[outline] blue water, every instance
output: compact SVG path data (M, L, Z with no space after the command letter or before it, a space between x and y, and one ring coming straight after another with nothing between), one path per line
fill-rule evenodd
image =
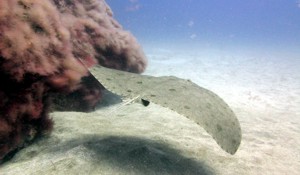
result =
M200 47L227 48L244 47L245 50L250 49L257 49L275 51L280 51L288 53L292 53L296 58L300 53L300 1L294 0L253 0L249 1L241 0L107 0L114 13L114 17L122 24L125 29L131 31L138 39L142 45L152 44L167 43L179 45Z

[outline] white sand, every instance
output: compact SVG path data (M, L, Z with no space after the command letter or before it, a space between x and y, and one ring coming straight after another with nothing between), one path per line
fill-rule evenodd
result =
M216 168L223 174L300 174L300 62L300 54L296 55L274 51L275 52L254 53L257 51L245 51L239 52L233 49L224 51L207 49L194 52L184 53L178 50L189 50L180 48L175 51L164 49L152 49L153 54L149 53L150 61L147 74L156 75L175 75L182 78L190 79L200 85L213 91L222 97L234 110L240 121L242 129L243 135L242 143L237 153L229 159L234 159L238 161L231 165L225 165L213 163L212 167Z
M224 152L202 128L185 118L169 110L153 104L146 108L139 104L132 104L118 108L119 104L106 108L101 109L89 114L72 112L54 113L52 115L56 123L54 132L49 139L45 139L21 151L8 163L0 167L0 174L128 174L230 174L254 175L259 174L267 175L298 174L300 169L300 58L283 57L286 54L251 54L251 52L242 52L238 53L234 51L200 50L194 52L182 53L183 49L146 48L146 52L149 58L149 67L145 74L160 76L165 75L173 75L183 78L188 78L200 85L213 91L222 97L233 109L240 121L243 134L241 146L235 155L230 155Z

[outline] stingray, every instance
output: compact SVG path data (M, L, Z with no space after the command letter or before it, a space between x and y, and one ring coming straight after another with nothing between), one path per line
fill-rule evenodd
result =
M98 65L89 68L90 73L108 90L126 99L135 99L136 102L139 102L146 106L154 103L170 109L180 114L193 121L205 129L213 138L222 149L231 154L234 154L237 150L241 141L241 131L238 119L228 105L219 97L214 93L206 89L201 87L189 80L181 79L174 76L167 76L157 77L126 72L108 68Z

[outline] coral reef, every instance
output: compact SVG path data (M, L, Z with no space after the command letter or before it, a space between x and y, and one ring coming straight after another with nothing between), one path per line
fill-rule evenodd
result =
M47 0L43 1L37 0L1 0L0 5L0 80L2 84L0 88L0 161L10 152L22 147L29 143L39 136L50 133L53 126L53 122L48 115L51 101L49 97L55 94L65 94L69 97L78 100L71 109L81 106L80 110L91 110L101 98L101 87L86 70L79 59L91 66L98 63L108 67L138 73L142 72L146 65L146 60L142 50L133 36L128 32L123 30L120 24L113 19L112 12L104 0Z

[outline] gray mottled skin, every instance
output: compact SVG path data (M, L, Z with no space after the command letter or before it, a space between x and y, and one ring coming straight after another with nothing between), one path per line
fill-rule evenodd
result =
M233 112L229 107L222 99L212 92L197 85L189 80L186 80L171 76L156 77L131 73L107 68L100 66L95 66L89 69L90 73L108 90L116 94L129 99L137 98L137 101L152 102L175 111L193 121L205 129L214 139L218 143L222 149L231 154L234 154L237 150L241 141L241 131L239 122Z

